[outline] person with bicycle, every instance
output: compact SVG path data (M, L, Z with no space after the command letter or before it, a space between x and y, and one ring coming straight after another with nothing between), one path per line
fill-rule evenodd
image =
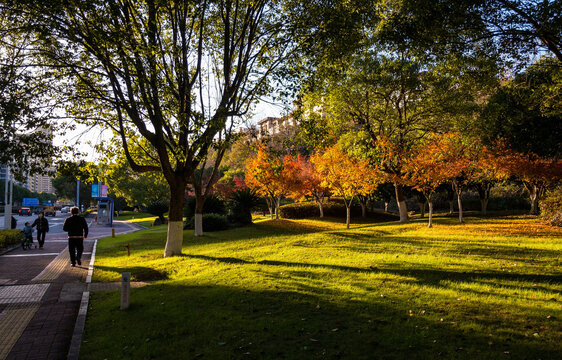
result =
M22 246L25 251L26 248L30 249L33 242L33 235L32 237L33 231L33 227L31 226L29 222L26 222L24 227L22 231L24 235L24 238Z

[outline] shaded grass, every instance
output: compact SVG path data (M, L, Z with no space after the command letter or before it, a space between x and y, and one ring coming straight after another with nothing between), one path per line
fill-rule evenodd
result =
M466 224L458 224L451 218L437 217L434 229L427 229L424 220L415 220L408 224L388 223L380 224L359 223L346 230L340 219L284 220L260 220L253 226L208 234L202 238L194 238L189 230L184 233L183 257L162 258L166 234L165 226L103 240L98 243L94 281L118 281L122 271L131 271L134 280L155 281L152 285L132 290L132 307L126 311L118 311L119 296L117 292L93 293L81 358L212 358L300 359L447 358L474 358L557 359L561 357L562 315L561 232L525 215L482 219L469 217ZM132 256L127 258L123 244L130 242Z

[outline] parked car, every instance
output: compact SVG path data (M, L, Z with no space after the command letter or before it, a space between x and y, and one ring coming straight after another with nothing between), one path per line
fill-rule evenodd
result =
M64 206L66 207L62 207L60 211L62 213L68 213L70 209L68 206Z
M44 216L54 216L52 217L56 216L56 210L54 208L50 207L46 208L45 208L44 212Z
M19 215L24 216L22 215L32 216L32 212L30 208L20 208L18 212Z

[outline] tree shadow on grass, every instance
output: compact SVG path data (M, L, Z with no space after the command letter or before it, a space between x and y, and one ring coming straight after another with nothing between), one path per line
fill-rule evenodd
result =
M168 273L154 269L153 268L136 266L128 267L117 267L99 266L95 265L95 270L99 270L108 272L113 273L121 274L125 272L131 272L131 281L152 281L165 280L169 278Z
M126 311L118 311L119 296L117 292L95 293L92 298L81 355L85 359L97 359L119 356L132 359L146 358L157 359L201 358L216 359L430 359L434 358L457 359L503 359L507 350L510 359L556 359L561 354L556 344L548 343L532 337L513 340L508 336L496 336L491 344L489 335L475 330L459 328L449 322L442 322L437 315L408 314L410 304L382 298L365 301L328 300L320 295L283 291L255 291L223 286L187 286L178 282L155 284L131 291L131 307Z

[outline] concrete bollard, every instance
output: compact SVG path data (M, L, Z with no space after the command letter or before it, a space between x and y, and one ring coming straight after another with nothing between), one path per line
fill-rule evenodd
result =
M120 309L123 310L127 309L129 307L130 299L130 277L131 273L129 272L126 272L122 273L121 295L121 302Z

